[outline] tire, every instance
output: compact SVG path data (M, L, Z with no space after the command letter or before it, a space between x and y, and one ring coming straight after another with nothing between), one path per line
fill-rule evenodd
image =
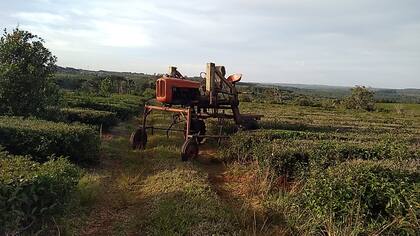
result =
M200 133L200 135L205 135L206 133L206 128L205 123L203 120L193 119L195 120L191 120L191 125L190 130L191 128L191 133L194 134ZM204 138L202 137L200 137L196 139L199 143L203 143L202 142ZM184 128L184 138L186 138L186 125Z
M191 160L197 158L199 150L199 146L197 142L194 138L189 138L191 139L187 139L182 146L181 155L181 159L182 161L186 161Z
M143 134L143 128L139 127L141 128L136 129L131 135L130 140L131 145L133 149L144 149L147 143L147 134L146 130Z

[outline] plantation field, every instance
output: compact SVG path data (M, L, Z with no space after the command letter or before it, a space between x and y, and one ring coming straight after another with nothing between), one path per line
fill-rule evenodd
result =
M206 81L196 77L185 77L188 81L168 80L156 87L156 81L162 74L147 75L143 73L95 71L56 66L57 58L43 45L44 40L18 27L9 32L5 29L0 43L0 235L253 235L420 235L420 94L418 89L374 89L363 86L350 88L310 85L240 83L237 76L221 79L225 73L225 68L208 63ZM200 140L200 150L197 158L181 158L181 153L196 154L197 149L183 146L187 128L185 123L170 124L186 117L156 110L148 116L147 129L152 125L175 130L148 129L147 146L137 151L138 131L145 103L174 108L178 103L194 109L190 118L207 109L222 109L229 105L234 109L239 100L241 112L264 115L258 124L250 124L250 116L241 118L236 126L232 120L206 120L206 131L200 121L192 120L188 127L195 132L187 144ZM155 92L163 91L171 103L157 104ZM170 78L182 78L176 68L170 67ZM221 140L208 139L201 142L203 132ZM206 82L193 87L189 80Z
M128 136L138 123L135 119L120 124L102 137L100 166L87 170L79 183L76 195L70 204L71 210L57 220L60 232L69 235L222 235L300 235L323 234L351 235L364 234L396 234L415 235L418 230L420 177L419 173L420 117L417 113L389 111L379 112L363 112L347 110L325 110L320 108L252 103L242 103L241 111L263 114L260 130L239 132L223 142L221 147L211 140L202 146L198 159L187 162L180 162L180 148L182 144L182 134L171 133L168 139L162 132L149 133L146 150L130 150ZM150 121L155 125L167 125L171 116L156 112Z

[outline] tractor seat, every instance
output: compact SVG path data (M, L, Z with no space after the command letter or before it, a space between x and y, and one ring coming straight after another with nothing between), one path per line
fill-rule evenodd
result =
M227 79L229 81L233 84L235 84L235 83L240 81L242 77L242 74L234 74L230 75Z

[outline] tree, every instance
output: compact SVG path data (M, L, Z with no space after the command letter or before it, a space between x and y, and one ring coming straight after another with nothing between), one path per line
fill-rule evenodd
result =
M364 86L357 86L351 89L351 95L348 97L344 99L344 104L346 108L351 109L360 109L369 111L373 111L375 107L374 94L374 92L369 90L369 89Z
M100 83L99 90L99 95L102 96L106 97L111 95L113 91L114 86L113 85L111 78L107 77L107 78L102 79Z
M3 36L0 39L0 112L11 115L28 116L41 114L47 106L58 104L58 88L54 82L52 76L56 68L56 58L43 44L43 39L27 31L23 31L16 28L9 34L5 28Z

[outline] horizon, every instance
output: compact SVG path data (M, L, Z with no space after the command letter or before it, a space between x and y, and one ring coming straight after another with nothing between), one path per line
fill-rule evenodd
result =
M420 11L420 2L412 0L402 2L365 0L336 2L332 0L300 1L284 0L280 1L268 0L257 1L247 0L223 1L219 0L194 2L190 1L115 1L64 1L38 0L28 1L19 0L12 2L0 2L3 11L0 16L4 28L10 31L15 27L32 32L45 40L45 44L58 59L58 64L90 70L128 71L149 74L166 72L168 66L174 65L187 75L197 75L205 69L205 63L210 61L226 66L228 73L242 73L246 83L273 83L306 84L349 87L363 85L374 88L385 88L396 89L409 88L420 89Z
M252 83L259 84L274 85L278 84L279 85L290 85L293 87L292 85L311 86L333 87L344 88L351 88L357 86L365 86L363 85L348 85L350 86L343 85L339 85L319 84L299 83L277 82L267 82L245 81L241 81L241 83ZM148 75L160 74L164 74L166 72L161 72L147 73L143 72L127 71L118 71L102 69L95 70L84 68L78 68L61 65L56 65L63 68L65 68L74 69L95 72L99 72L104 71L102 72L121 73L135 73L140 74L140 73ZM366 86L367 88L378 89L383 89L390 90L395 89L400 90L409 89L420 90L420 88L408 87L401 88L381 87L374 87ZM186 75L184 76L191 77L199 77L199 73L198 75Z

